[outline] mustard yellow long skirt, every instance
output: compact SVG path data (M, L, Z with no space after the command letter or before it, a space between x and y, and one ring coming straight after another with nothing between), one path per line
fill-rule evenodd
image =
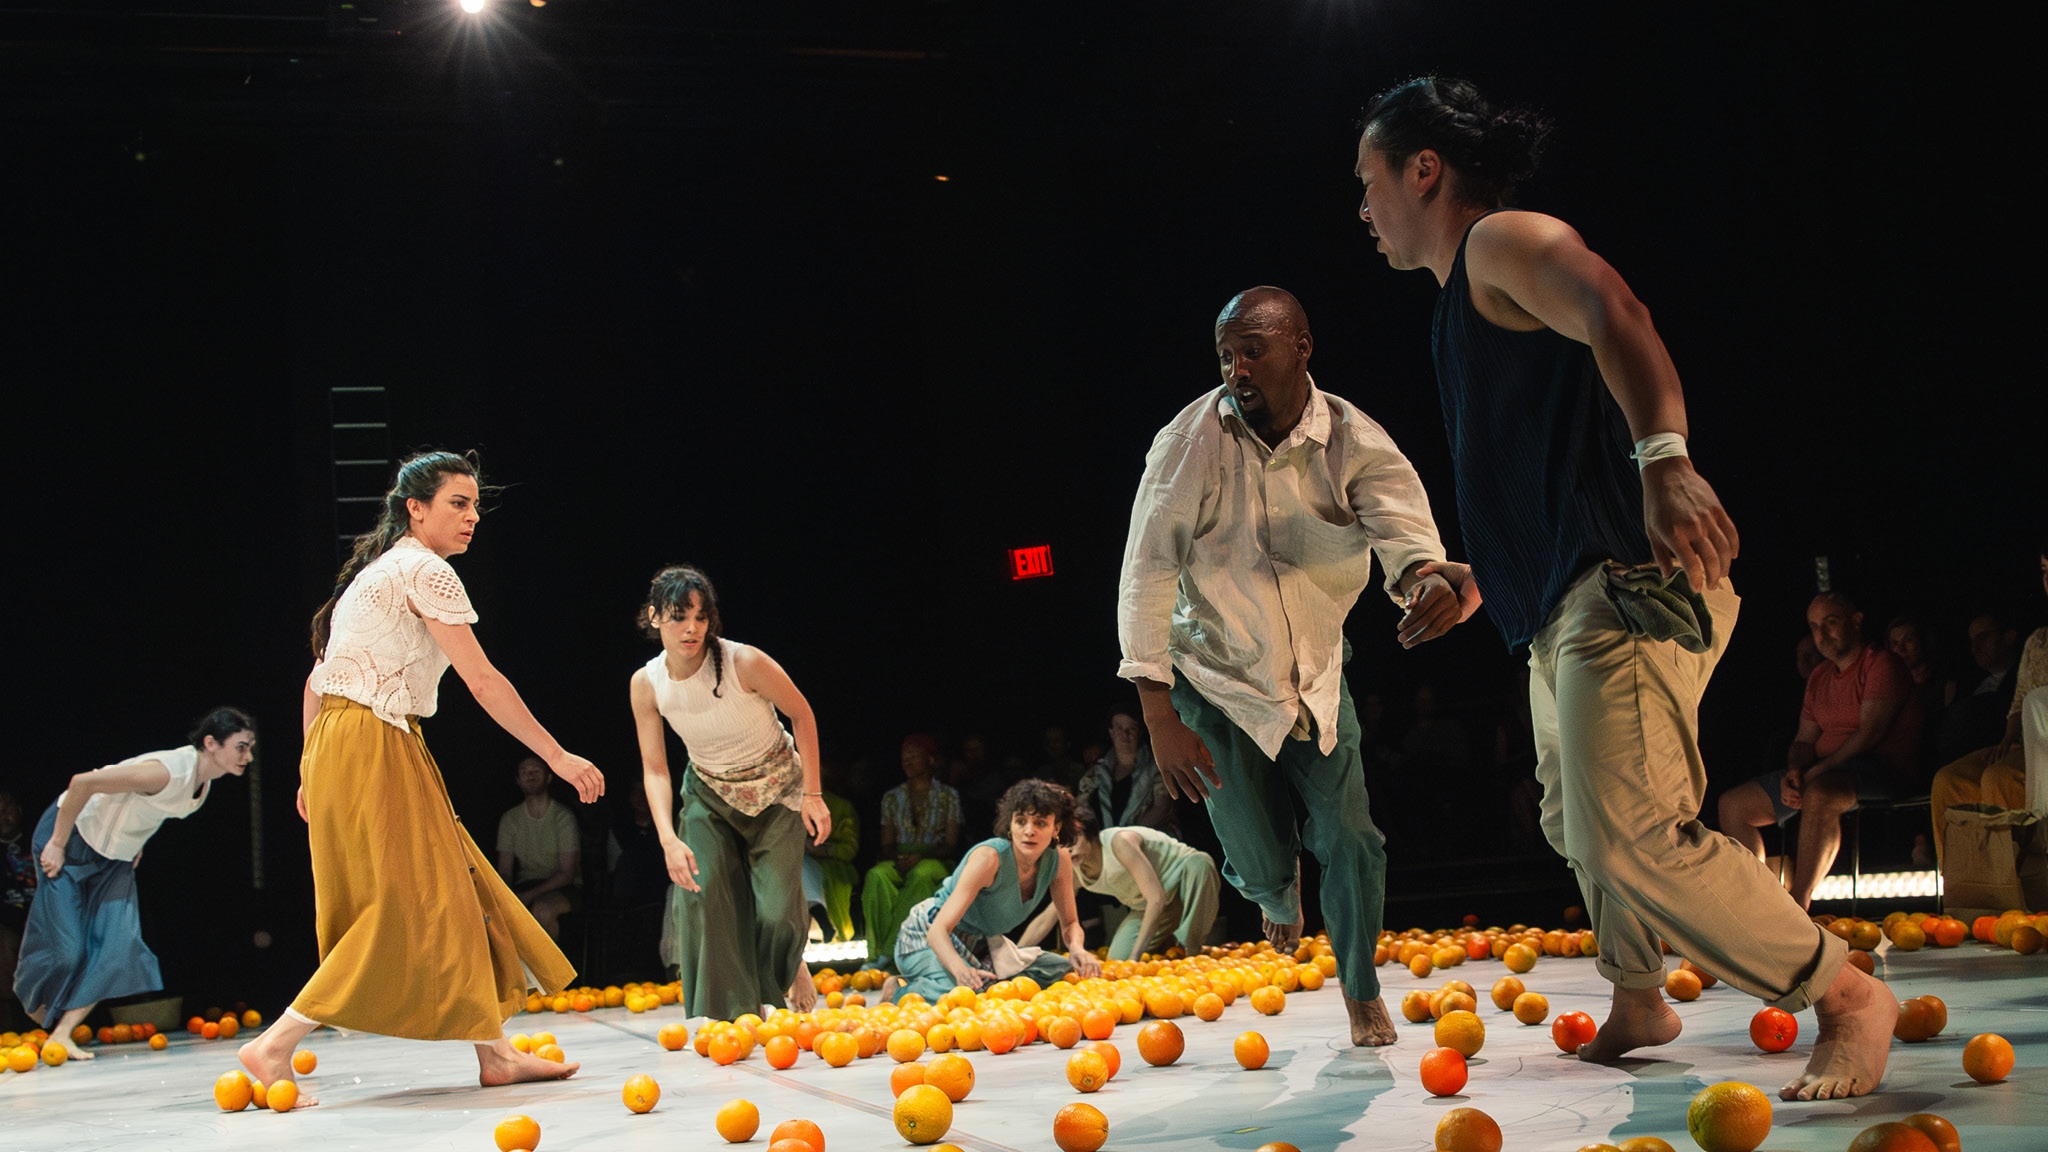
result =
M310 826L320 966L291 1005L298 1013L328 1026L405 1038L486 1042L500 1038L503 1022L524 1007L529 981L549 994L571 985L575 969L502 880L463 827L415 722L403 733L357 702L328 696L305 739L301 773Z

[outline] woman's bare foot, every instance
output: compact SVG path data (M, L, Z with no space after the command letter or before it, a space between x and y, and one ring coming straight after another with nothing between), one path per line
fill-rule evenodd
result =
M786 995L786 1001L793 1010L800 1013L812 1012L816 1006L818 995L810 973L807 964L800 962L795 978Z
M281 1080L295 1080L291 1063L294 1045L281 1029L273 1028L248 1041L238 1051L238 1058L251 1078L267 1086ZM318 1103L318 1099L302 1090L292 1110L312 1107Z
M68 1059L73 1060L80 1060L89 1061L97 1058L95 1053L81 1044L72 1048L68 1053Z
M890 1004L903 986L904 982L899 976L889 975L884 981L877 992L877 1004Z
M1682 1021L1664 1000L1662 987L1627 989L1616 985L1613 990L1609 1017L1598 1028L1595 1038L1579 1048L1577 1055L1582 1061L1598 1063L1611 1062L1638 1048L1659 1046L1675 1040L1682 1030Z
M479 1083L486 1088L516 1083L567 1079L581 1067L578 1063L557 1063L518 1051L504 1038L489 1044L478 1044L476 1048L479 1064Z
M1877 1087L1885 1070L1898 1014L1898 1000L1886 984L1846 962L1829 987L1814 1004L1818 1027L1814 1052L1803 1074L1783 1087L1780 1094L1786 1100L1817 1100L1838 1099L1870 1093Z
M1349 1016L1353 1044L1360 1047L1389 1045L1396 1041L1397 1033L1382 999L1376 998L1369 1001L1356 1000L1345 994L1343 1000Z
M1277 952L1292 953L1299 944L1304 929L1304 918L1299 912L1293 923L1280 923L1262 915L1262 928L1266 937Z

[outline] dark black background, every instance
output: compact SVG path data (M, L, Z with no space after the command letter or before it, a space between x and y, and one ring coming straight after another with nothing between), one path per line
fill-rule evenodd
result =
M1798 705L1788 658L1820 554L1875 620L1908 608L1930 616L1953 661L1967 613L1994 604L2037 623L2041 497L2034 151L2039 101L2021 73L2032 24L1998 6L1515 4L1322 0L1036 5L882 0L845 4L497 3L481 25L443 4L222 3L0 10L4 314L16 752L2 772L34 818L70 773L179 741L190 716L226 700L259 714L267 886L252 891L243 783L153 841L140 880L169 985L217 997L282 995L311 967L309 887L301 828L291 814L307 618L333 578L328 388L384 384L399 447L478 448L503 493L459 567L480 609L482 642L558 737L605 768L615 795L638 778L625 679L653 650L630 626L650 572L689 559L719 579L729 634L776 655L816 707L828 759L890 761L908 729L1025 740L1055 721L1088 740L1129 690L1115 678L1114 592L1130 498L1152 432L1214 380L1210 321L1231 292L1262 281L1293 289L1315 325L1317 381L1373 413L1413 457L1459 552L1427 333L1435 283L1386 268L1356 217L1354 118L1371 93L1423 70L1459 74L1556 117L1555 147L1522 203L1570 219L1649 304L1687 384L1695 458L1742 528L1743 624L1708 701L1704 733L1717 780L1738 779L1779 757ZM1352 617L1353 681L1399 699L1425 678L1455 700L1499 695L1517 669L1484 619L1415 654L1392 644L1393 609L1369 594ZM518 752L450 677L428 734L470 823L493 828ZM1012 583L1007 548L1050 543L1056 576ZM257 969L247 941L262 926L280 942Z

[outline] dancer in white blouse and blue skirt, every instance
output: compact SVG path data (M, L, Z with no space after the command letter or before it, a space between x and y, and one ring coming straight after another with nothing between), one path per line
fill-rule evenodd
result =
M144 845L165 821L187 817L205 802L213 781L224 775L241 775L253 758L255 722L239 709L220 707L200 718L184 747L141 755L75 777L44 813L32 838L32 849L46 878L29 908L14 985L19 1002L56 1037L67 1037L101 1000L160 990L159 961L141 938L135 873ZM81 1047L72 1058L93 1059L93 1053Z

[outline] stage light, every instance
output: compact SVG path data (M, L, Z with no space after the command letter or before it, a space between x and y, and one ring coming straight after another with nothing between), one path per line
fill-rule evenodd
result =
M472 15L480 14L484 9L486 0L458 0L460 8L466 13Z

